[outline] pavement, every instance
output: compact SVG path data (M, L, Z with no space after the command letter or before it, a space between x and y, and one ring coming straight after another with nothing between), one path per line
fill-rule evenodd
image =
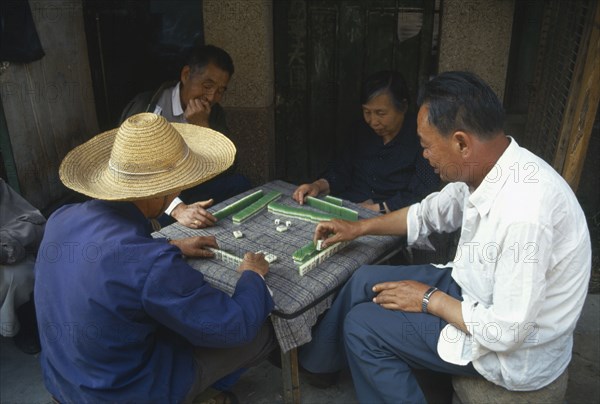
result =
M566 399L566 403L600 403L600 294L589 294L582 315L578 322L574 335L573 357L569 369L569 381ZM18 350L11 339L2 337L0 341L0 404L51 404L51 399L43 384L38 355L27 355ZM260 365L249 370L235 386L234 391L242 403L271 404L283 402L281 387L282 383L280 370L272 365L267 360ZM338 384L326 389L318 389L309 385L301 378L301 402L307 404L333 403L348 404L357 403L350 373L344 371ZM430 402L447 402L448 397L446 393L447 381L437 375L429 374L419 374Z

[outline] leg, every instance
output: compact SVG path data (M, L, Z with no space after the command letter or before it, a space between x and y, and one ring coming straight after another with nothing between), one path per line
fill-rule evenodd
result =
M218 349L216 348L197 348L194 353L194 357L197 364L196 379L185 401L190 402L199 394L207 388L217 382L223 387L225 383L231 386L243 372L239 369L255 366L268 356L277 344L272 325L268 323L261 328L254 340L248 344L239 347Z
M346 358L342 335L344 320L346 316L354 306L366 302L370 302L375 295L372 291L373 285L382 282L403 279L418 279L430 284L437 284L438 279L444 275L445 271L429 265L419 266L364 266L358 269L341 290L326 315L313 332L313 341L300 348L300 362L303 367L311 372L318 373L330 373L341 370L346 364Z
M22 305L28 301L33 290L34 282L34 259L29 256L22 261L18 263L10 265L0 265L0 335L7 337L13 337L19 332L20 324L17 317L16 310Z
M428 314L399 312L385 309L375 304L369 302L355 306L346 317L344 325L344 340L350 367L359 402L425 402L425 398L413 373L411 368L424 368L444 373L470 375L478 374L471 365L463 366L453 365L442 360L437 353L437 343L441 331L446 324L444 320ZM444 276L435 283L427 282L460 299L459 288L452 280L449 270L440 270Z

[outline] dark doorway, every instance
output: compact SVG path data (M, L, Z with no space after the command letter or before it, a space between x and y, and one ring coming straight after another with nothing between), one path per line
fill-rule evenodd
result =
M399 70L406 78L413 97L413 110L418 86L437 71L437 41L439 2L432 0L292 0L273 2L274 26L275 66L277 176L296 184L315 179L345 140L344 132L350 123L361 116L359 97L360 83L366 76L380 70Z
M202 0L138 0L132 1L110 0L83 0L84 21L88 47L88 52L99 126L103 131L116 126L122 110L129 100L138 93L155 89L164 81L178 79L181 68L185 63L187 53L195 41L203 42L203 27Z

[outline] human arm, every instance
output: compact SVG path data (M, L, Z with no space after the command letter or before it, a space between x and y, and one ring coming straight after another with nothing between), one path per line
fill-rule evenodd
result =
M197 202L187 205L181 200L170 212L169 214L181 224L187 227L197 229L214 226L218 219L205 209L209 207L213 204L213 199Z
M215 255L207 247L218 248L218 245L214 236L196 236L179 239L174 239L169 241L169 243L179 248L184 256L189 257L203 258L212 257Z
M374 285L372 290L378 295L373 298L373 302L389 310L398 310L408 312L422 312L422 305L424 296L430 286L420 282L409 280L394 282L386 282ZM427 308L427 312L443 319L468 334L469 332L466 326L462 315L461 302L440 290L438 290L431 295Z
M317 226L313 237L315 244L319 240L323 240L323 247L327 247L338 242L345 241L349 241L364 235L398 235L403 236L407 234L407 216L409 208L408 207L381 216L357 221L351 221L336 219L329 221L320 222Z
M375 203L372 199L367 199L369 200L364 201L358 204L361 206L372 211L380 213L388 213L391 211L387 206L386 202L379 203Z
M143 290L143 302L145 310L160 323L186 338L193 346L213 347L217 348L237 346L250 342L256 335L273 307L273 301L264 281L258 273L251 270L243 270L231 295L213 287L206 282L202 273L189 266L180 255L167 250L159 256L153 266Z
M329 194L329 184L327 180L322 178L317 180L312 183L303 184L296 188L291 197L301 205L303 205L306 197L308 196L317 197L320 193Z

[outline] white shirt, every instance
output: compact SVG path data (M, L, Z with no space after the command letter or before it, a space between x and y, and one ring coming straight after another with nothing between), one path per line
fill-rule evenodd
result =
M452 275L462 290L462 316L471 336L450 324L443 329L438 342L438 354L447 362L462 365L472 362L476 370L489 381L511 390L523 391L539 389L554 381L570 363L574 329L586 296L591 267L591 245L585 217L574 194L566 182L543 160L521 147L511 138L511 143L479 187L471 193L465 183L453 183L408 209L408 244L421 242L433 231L450 232L462 227L457 253L453 263Z

